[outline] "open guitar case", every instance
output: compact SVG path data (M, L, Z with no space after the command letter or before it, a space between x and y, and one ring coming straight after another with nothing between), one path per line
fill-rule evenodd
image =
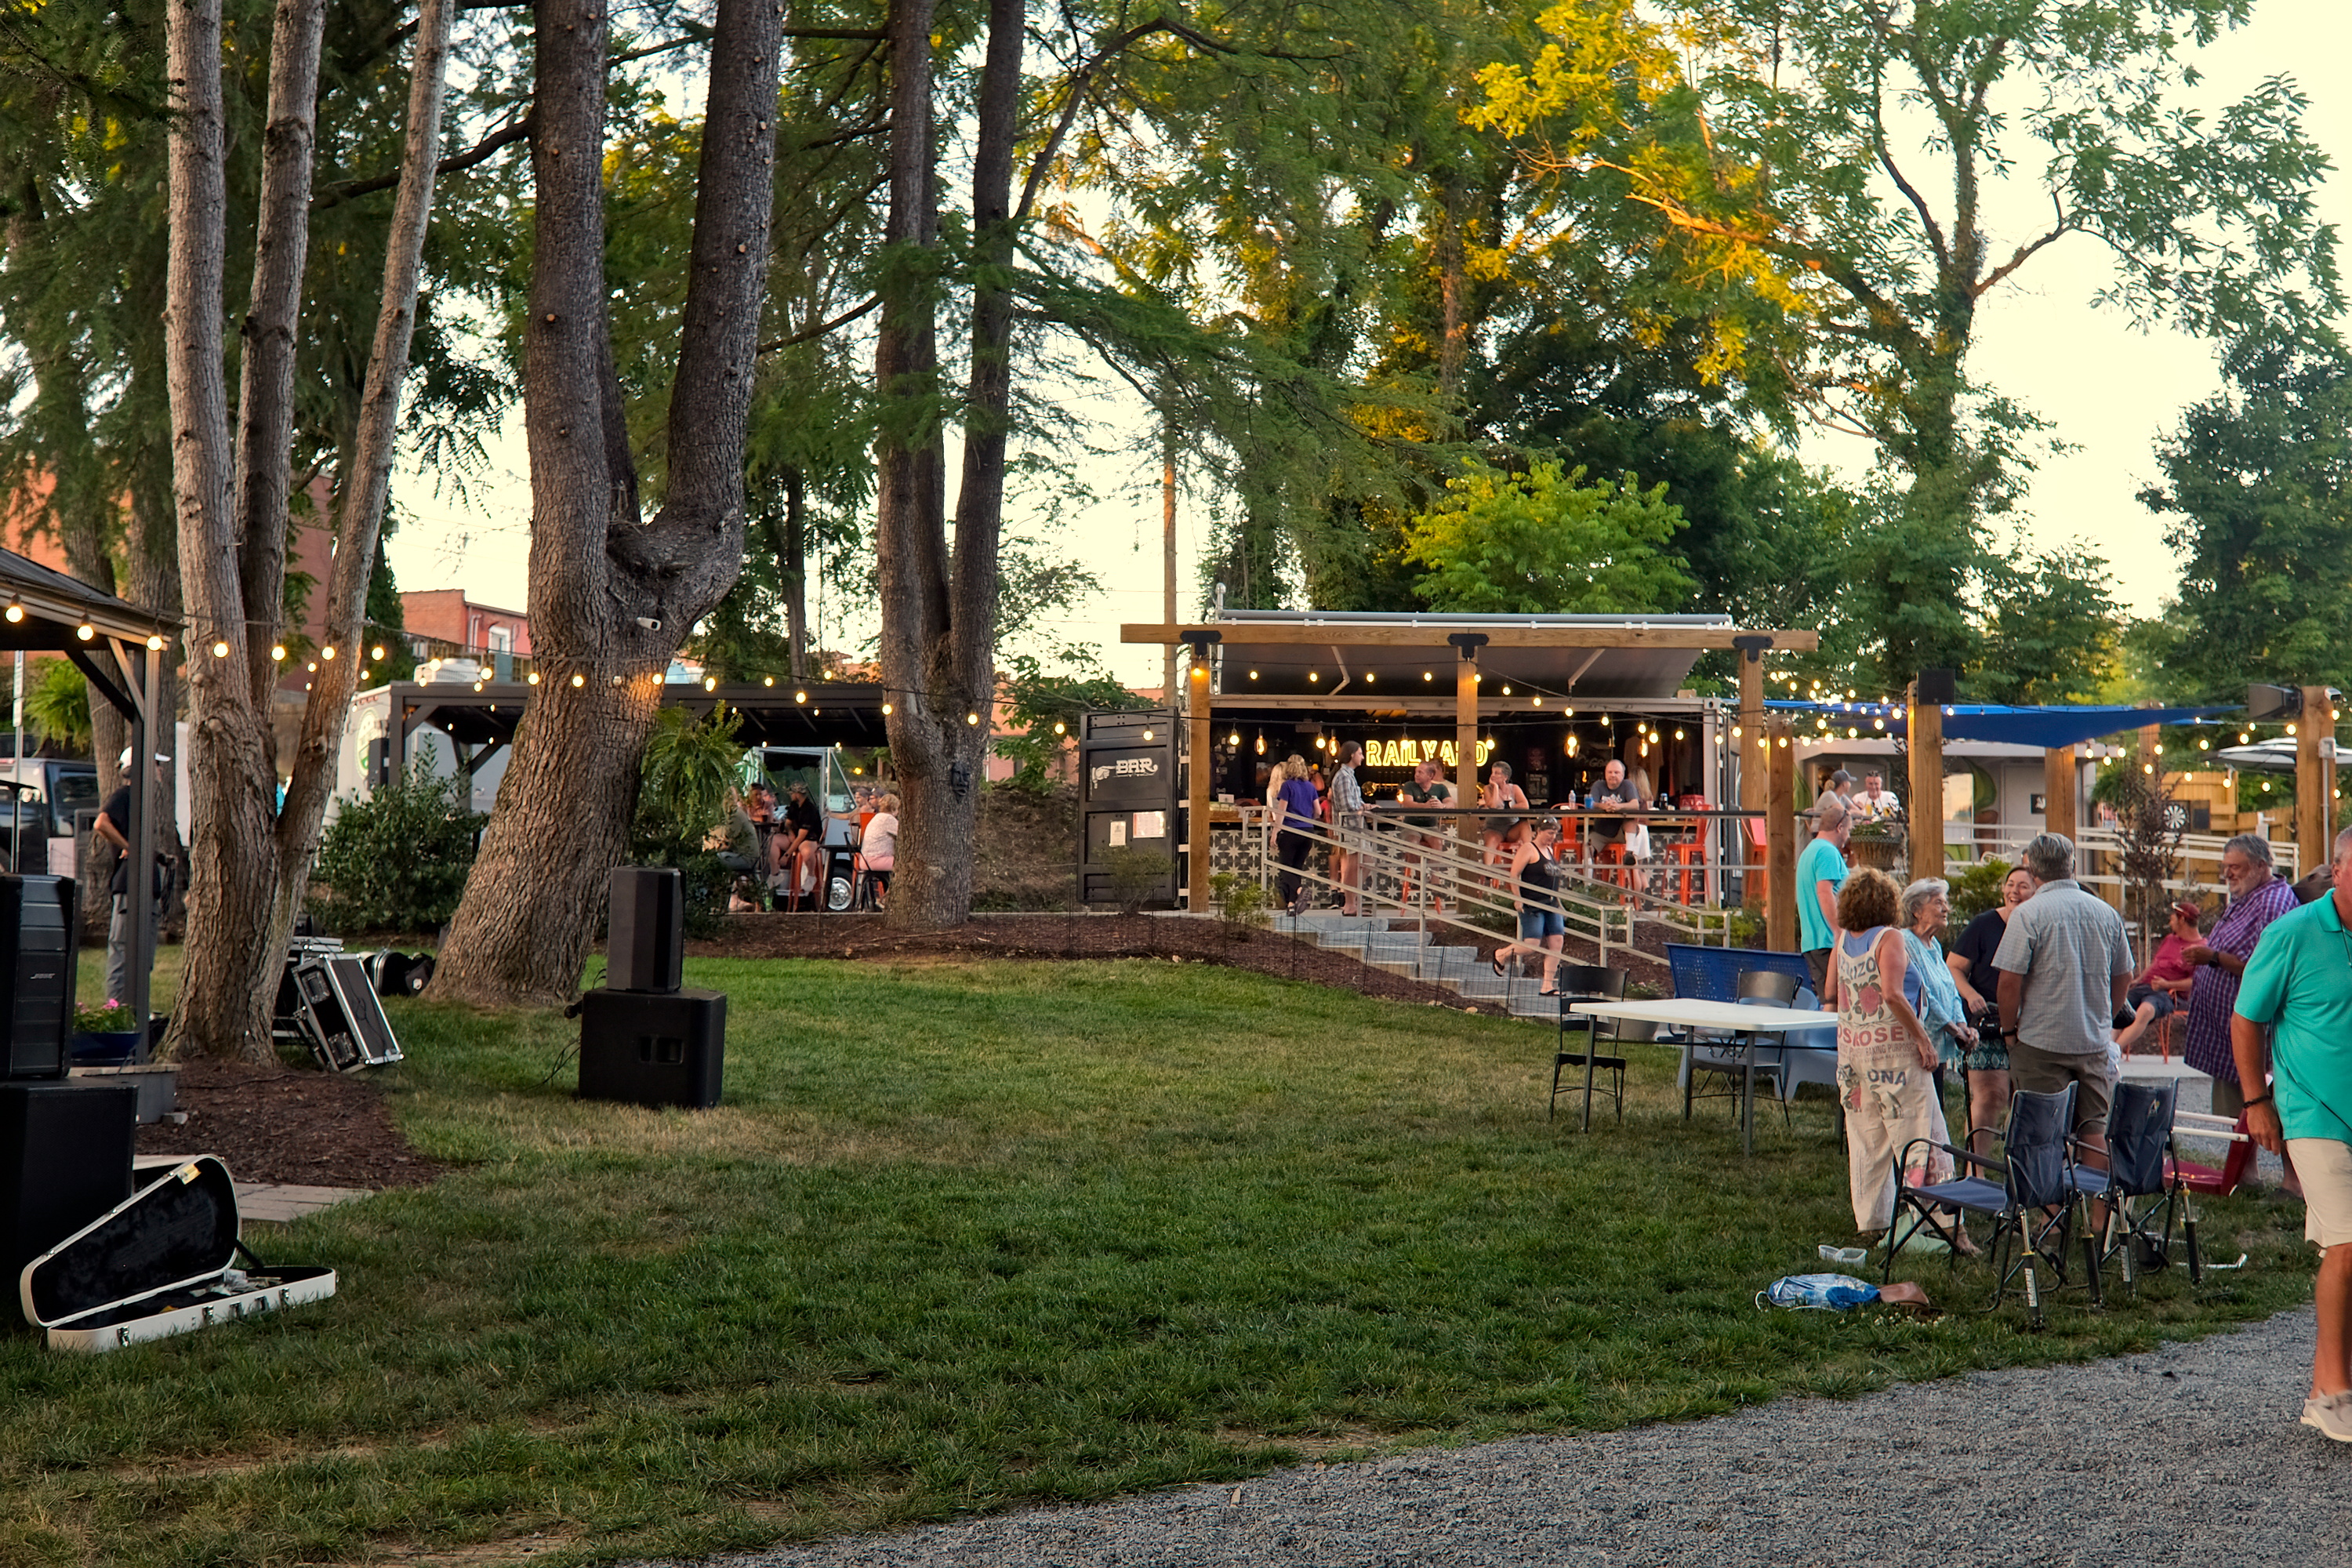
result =
M141 1163L131 1196L25 1266L19 1279L20 1304L27 1322L43 1331L51 1350L105 1351L332 1297L338 1285L335 1270L312 1265L266 1265L242 1244L235 1184L225 1163L215 1156L203 1154Z

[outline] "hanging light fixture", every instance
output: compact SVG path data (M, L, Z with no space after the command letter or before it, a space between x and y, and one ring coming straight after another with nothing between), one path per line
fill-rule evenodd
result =
M1265 752L1265 742L1262 734L1255 739L1255 751L1257 754L1263 755Z

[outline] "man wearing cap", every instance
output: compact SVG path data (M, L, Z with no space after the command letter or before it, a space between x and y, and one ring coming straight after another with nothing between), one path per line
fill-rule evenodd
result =
M2169 931L2142 971L2133 978L2126 993L2125 1005L2133 1015L2116 1036L2116 1043L2121 1052L2129 1053L2155 1022L2186 1007L2195 968L2187 955L2190 947L2200 941L2196 904L2180 900L2169 908Z
M131 750L124 749L119 760L124 782L107 801L93 826L97 835L116 847L121 857L113 873L106 971L107 999L119 1002L126 999L131 922L130 866L131 785ZM167 864L160 854L154 863L154 896L151 904L148 952L153 953L161 913L169 890ZM169 756L158 753L155 758L155 783L162 786Z
M1795 879L1800 931L1800 946L1812 974L1817 995L1826 984L1832 950L1836 939L1837 898L1850 872L1842 852L1851 837L1852 819L1843 795L1825 791L1813 810L1815 835L1799 857Z

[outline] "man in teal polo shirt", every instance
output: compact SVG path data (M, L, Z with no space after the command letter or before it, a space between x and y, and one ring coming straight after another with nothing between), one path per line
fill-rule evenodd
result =
M2274 1153L2290 1154L2302 1182L2306 1207L2305 1237L2323 1250L2315 1289L2317 1329L2312 1384L2301 1419L2337 1442L2352 1442L2352 826L2334 841L2331 895L2281 917L2263 930L2246 968L2231 1022L2233 1052L2245 1098L2245 1119L2256 1143ZM2274 1037L2265 1050L2264 1029L2274 1024Z
M1852 821L1843 798L1832 791L1823 793L1814 811L1816 835L1798 858L1795 880L1801 951L1811 970L1816 995L1823 994L1835 935L1837 897L1847 879L1849 870L1842 852L1851 835Z

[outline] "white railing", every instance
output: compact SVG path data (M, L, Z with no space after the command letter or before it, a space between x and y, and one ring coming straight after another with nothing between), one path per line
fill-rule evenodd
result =
M2214 835L2184 834L2174 851L2177 872L2165 880L2166 889L2191 895L2214 892L2223 887L2219 862L2229 837ZM2077 880L2086 885L2120 889L2125 884L2119 869L2126 848L2122 836L2113 829L2095 827L2077 833ZM2042 830L2031 826L1978 826L1970 842L1979 858L1997 858L2016 865L2024 845ZM2291 841L2270 840L2269 845L2278 874L2291 880L2299 876L2299 846ZM1948 839L1948 849L1962 841Z

